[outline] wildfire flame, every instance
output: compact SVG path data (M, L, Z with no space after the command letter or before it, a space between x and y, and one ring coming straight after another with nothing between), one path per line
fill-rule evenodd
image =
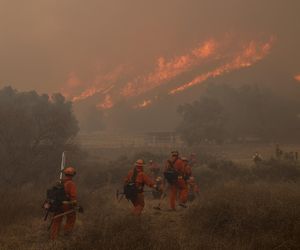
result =
M199 75L193 79L175 88L168 90L167 93L171 95L184 91L194 86L202 83L210 78L215 78L228 73L244 68L250 67L264 58L269 54L275 39L272 37L264 42L257 40L239 42L234 35L229 34L222 39L209 39L201 43L197 47L190 50L182 55L168 59L162 56L157 59L153 71L147 74L136 76L132 76L132 72L130 72L128 66L122 65L107 73L100 73L88 84L81 81L74 72L70 73L66 86L66 96L71 97L72 102L78 102L98 94L102 101L96 105L98 109L109 109L115 106L117 102L146 94L159 87L168 84L179 76L190 72L194 72L202 68L210 68L214 65L219 65ZM147 107L153 103L157 98L151 96L133 107L137 109ZM300 74L294 78L300 82ZM130 80L123 80L125 75ZM73 94L77 89L77 95Z
M193 67L200 64L204 58L206 59L215 54L217 46L217 42L212 39L206 41L198 47L192 50L188 54L176 57L168 61L168 60L163 57L158 58L155 71L146 76L141 76L136 78L132 81L128 83L122 88L121 93L124 97L129 97L136 96L142 94L159 86L167 82L181 74L188 71Z
M84 100L97 94L101 94L105 95L111 91L115 86L115 84L124 73L126 71L126 67L124 65L120 65L110 72L106 73L98 73L95 78L92 82L91 84L86 84L79 80L75 75L74 73L71 73L67 82L67 87L68 85L71 92L70 88L75 88L80 87L85 88L81 93L77 95L73 95L72 99L70 99L74 102L76 102ZM78 80L76 81L80 84L75 85L71 85L69 82L75 81L76 78ZM85 85L90 85L92 86L85 87ZM68 93L66 96L70 96ZM71 77L71 75L74 79L73 80Z
M96 106L98 107L96 108L103 109L109 109L113 107L114 105L114 104L110 95L106 95L104 101Z
M136 109L146 108L147 107L152 104L152 100L148 99L149 100L144 100L142 103L138 104L135 106L133 107Z
M213 70L198 76L191 81L182 85L182 86L176 88L170 91L169 94L175 94L179 92L183 91L191 87L202 83L210 78L214 78L232 71L251 66L262 59L270 52L271 46L273 42L273 38L268 41L268 42L261 45L253 41L250 42L242 52L233 58L230 62L223 65Z

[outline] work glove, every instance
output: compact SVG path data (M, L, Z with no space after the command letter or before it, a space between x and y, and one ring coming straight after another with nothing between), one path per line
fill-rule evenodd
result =
M69 204L73 207L76 207L77 205L77 200L72 200L72 202L71 200Z

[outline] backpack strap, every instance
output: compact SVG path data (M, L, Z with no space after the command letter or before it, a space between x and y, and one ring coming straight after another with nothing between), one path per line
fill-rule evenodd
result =
M131 178L131 182L135 182L134 183L136 182L136 177L137 179L138 172L136 168L134 168L132 177Z
M177 159L173 162L170 160L168 160L169 167L173 170L177 172L178 171L174 168L176 167L174 166L178 159Z
M134 170L133 174L131 178L131 182L136 184L137 174L138 176L138 171L135 167ZM144 184L143 182L140 187L138 187L139 192L143 192Z

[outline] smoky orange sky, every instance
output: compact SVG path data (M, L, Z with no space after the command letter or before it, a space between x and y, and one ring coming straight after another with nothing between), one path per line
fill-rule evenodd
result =
M28 0L24 1L0 0L0 87L10 85L21 90L29 90L34 89L40 92L57 92L67 88L75 88L83 83L88 87L98 78L104 81L110 80L114 77L112 72L118 72L121 77L126 78L129 71L131 75L142 75L152 71L159 57L171 58L188 53L191 49L196 48L200 43L212 38L220 41L228 34L235 34L239 39L248 41L252 39L272 36L276 37L276 47L273 52L282 70L290 73L292 79L300 70L300 56L299 52L300 36L300 20L299 15L300 1L294 0L225 0L153 0L149 1L133 0L42 0Z

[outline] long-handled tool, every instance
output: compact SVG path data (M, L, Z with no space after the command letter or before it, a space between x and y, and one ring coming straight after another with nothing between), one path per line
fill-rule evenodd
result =
M161 205L163 200L166 196L166 190L168 189L164 188L163 188L159 202L157 206L153 207L153 209L160 210L161 210Z
M57 184L57 186L59 185L63 185L63 172L65 168L66 162L66 155L64 151L62 154L62 158L60 167L59 176L59 180ZM47 199L43 204L42 207L45 211L46 212L44 217L44 221L47 221L47 219L49 215L52 204L52 201L48 200L48 196Z
M80 213L83 213L84 212L83 207L79 206L77 206L72 209L62 213L56 215L52 217L52 221L53 220L60 217L70 214L77 211Z
M116 193L116 198L119 203L123 198L125 194L120 192L117 188Z
M66 162L66 155L64 151L62 154L62 158L60 172L59 180L61 184L63 181L63 172L65 168Z
M55 220L56 219L64 216L70 214L74 212L76 212L76 210L74 209L67 211L56 215L52 217L51 221L52 220Z
M78 211L79 213L83 213L84 211L83 207L79 206L77 206L72 209L65 212L60 213L52 216L51 221L49 225L48 229L49 231L52 225L54 220L56 219L64 216L75 212Z

